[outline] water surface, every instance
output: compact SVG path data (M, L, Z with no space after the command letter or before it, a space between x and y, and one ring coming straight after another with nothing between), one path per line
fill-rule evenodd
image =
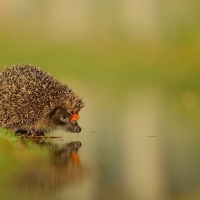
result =
M200 172L199 174L200 162L199 156L200 148L200 127L198 121L198 115L195 111L197 104L197 94L191 91L186 91L178 96L172 96L166 89L155 87L140 86L128 91L122 98L120 94L112 94L105 90L105 95L97 97L95 93L86 92L87 105L81 112L80 124L82 128L82 132L78 134L74 134L57 131L50 134L59 137L45 140L39 144L41 153L47 150L49 157L48 159L35 159L31 165L27 165L22 170L18 169L15 174L10 174L10 180L2 182L0 185L3 195L2 199L7 199L16 195L21 199L56 199L60 200L69 199L81 199L85 200L102 199L125 199L148 200L189 199L198 198L200 189ZM23 156L19 158L23 160Z

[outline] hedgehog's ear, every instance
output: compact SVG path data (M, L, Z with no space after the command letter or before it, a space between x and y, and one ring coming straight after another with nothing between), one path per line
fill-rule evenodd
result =
M58 113L60 109L61 111L60 107L57 107L55 108L51 111L49 115L50 117L51 119L52 117L57 111Z

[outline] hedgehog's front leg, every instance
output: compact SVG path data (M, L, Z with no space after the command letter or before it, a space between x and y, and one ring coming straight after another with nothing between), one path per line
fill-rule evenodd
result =
M26 134L27 137L31 137L40 136L44 136L44 131L40 130L37 130L33 128L29 130L28 130Z
M40 136L44 136L44 131L42 130L34 130L36 129L25 130L19 129L21 130L17 130L15 133L16 136L25 136L29 137Z
M36 136L45 136L44 133L44 131L42 130L36 130L35 135Z

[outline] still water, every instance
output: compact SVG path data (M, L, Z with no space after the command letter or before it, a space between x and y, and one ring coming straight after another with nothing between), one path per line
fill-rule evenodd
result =
M77 199L88 200L112 199L119 200L123 199L150 200L191 200L200 198L200 160L199 156L200 148L200 126L198 120L198 113L194 112L198 104L198 95L191 91L187 91L173 96L161 88L150 88L145 86L136 88L126 93L122 99L119 94L106 94L97 96L90 93L86 93L87 105L81 112L80 124L82 128L82 132L78 134L74 134L57 131L50 134L59 137L38 142L41 147L40 151L47 151L49 155L49 160L35 160L31 167L25 167L15 173L10 175L10 180L5 182L0 182L0 191L4 191L1 199L22 199L36 199L61 200L68 199L73 200Z

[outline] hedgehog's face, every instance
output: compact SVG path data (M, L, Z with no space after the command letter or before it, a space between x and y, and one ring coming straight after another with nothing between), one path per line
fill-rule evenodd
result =
M50 118L51 126L58 128L56 127L63 129L65 131L67 131L77 133L81 132L81 128L78 125L77 120L79 119L78 112L77 112L73 114L68 113L66 109L61 107L57 108L51 113Z

